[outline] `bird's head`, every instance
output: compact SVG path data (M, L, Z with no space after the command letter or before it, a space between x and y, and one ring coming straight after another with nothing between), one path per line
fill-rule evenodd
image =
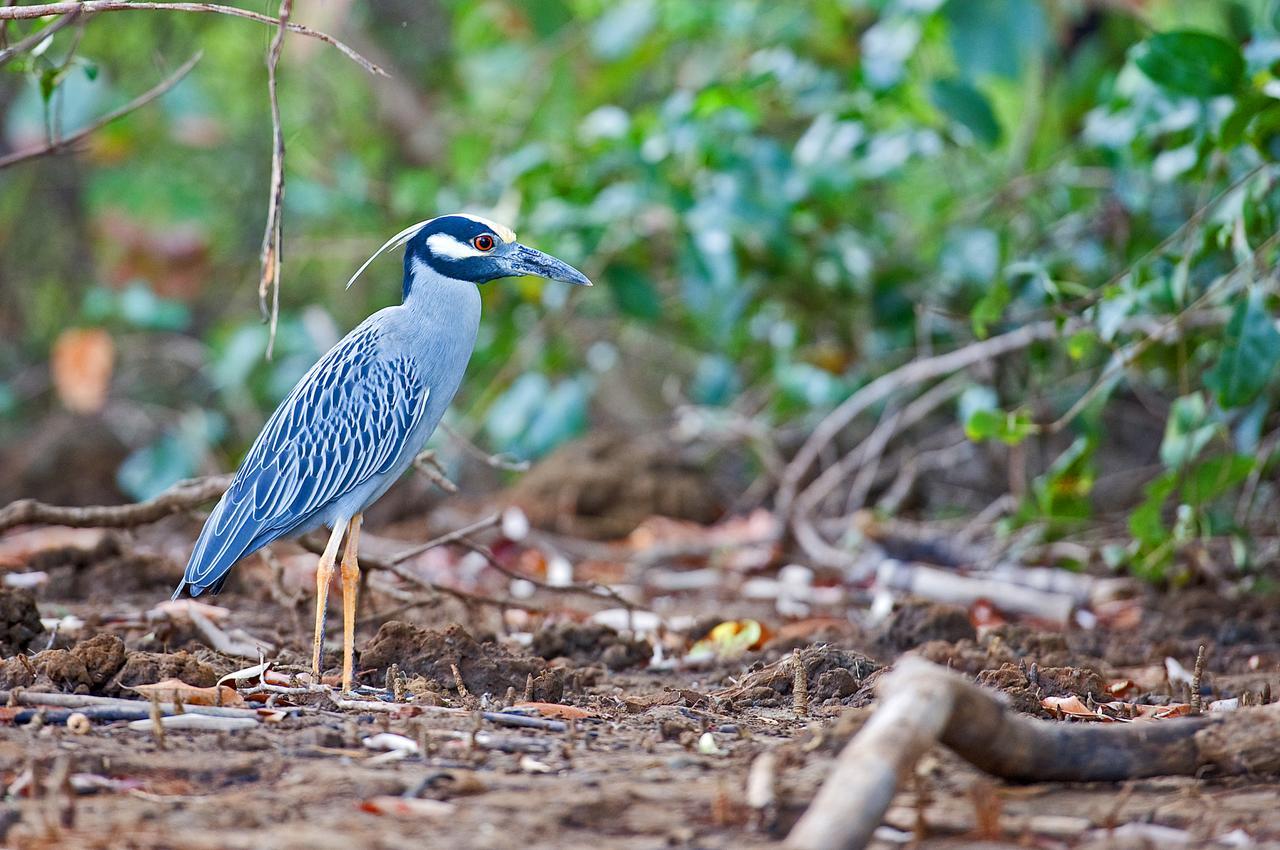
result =
M518 242L513 231L498 223L471 214L450 214L415 224L388 240L350 279L348 288L376 257L387 250L402 244L406 245L405 262L405 294L407 298L416 268L421 265L444 277L481 284L497 279L530 275L572 284L590 286L588 278L575 268L556 258Z

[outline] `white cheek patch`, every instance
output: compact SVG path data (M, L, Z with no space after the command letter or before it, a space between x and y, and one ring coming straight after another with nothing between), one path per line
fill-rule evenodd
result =
M450 235L442 233L437 233L427 237L426 244L432 254L455 260L484 256L487 252L480 251L470 244L461 241Z

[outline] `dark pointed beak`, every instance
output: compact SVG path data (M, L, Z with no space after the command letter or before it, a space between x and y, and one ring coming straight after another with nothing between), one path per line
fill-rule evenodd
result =
M513 276L532 275L547 279L576 285L591 286L590 280L581 272L559 259L521 244L517 243L506 259L506 265Z

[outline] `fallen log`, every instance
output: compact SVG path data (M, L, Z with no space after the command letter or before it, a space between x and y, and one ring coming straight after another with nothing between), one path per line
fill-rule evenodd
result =
M790 850L856 850L867 845L904 778L908 776L917 760L934 742L943 744L976 767L995 776L1015 782L1059 781L1064 782L1112 781L1164 775L1199 775L1205 769L1225 774L1280 772L1280 703L1217 715L1111 724L1069 723L1040 720L1015 713L997 692L980 687L960 675L917 658L904 658L879 684L881 703L871 718L840 754L829 776L785 843Z

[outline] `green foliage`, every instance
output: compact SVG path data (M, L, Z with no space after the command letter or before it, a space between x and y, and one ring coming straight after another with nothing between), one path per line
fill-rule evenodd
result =
M378 4L354 4L349 23L388 57L399 89L370 79L334 51L291 38L281 70L281 103L288 146L282 324L274 362L266 363L255 288L268 164L262 56L268 34L211 15L102 15L3 68L9 139L32 143L84 124L147 87L162 72L138 57L164 56L170 68L199 46L206 56L192 76L163 99L97 133L64 185L16 169L0 202L6 284L0 292L1 364L38 363L68 321L107 326L126 344L151 339L166 363L198 351L204 365L171 387L121 379L112 392L151 403L156 425L139 430L123 480L137 494L209 461L233 462L284 390L341 331L398 296L398 264L380 261L351 293L340 284L386 235L436 211L473 207L514 223L524 239L584 267L601 285L583 294L525 281L485 286L483 335L454 412L494 450L536 457L583 430L607 387L643 376L637 396L730 405L749 387L752 411L767 425L803 430L852 391L918 352L946 350L1035 321L1057 320L1062 338L989 366L962 400L955 428L974 440L1047 449L1016 520L1066 534L1091 516L1111 421L1140 407L1148 436L1133 466L1161 465L1131 513L1127 564L1144 575L1163 576L1190 540L1243 533L1232 525L1246 462L1279 426L1274 233L1280 232L1280 28L1273 3L1151 0L1139 21L1120 4L1051 4L1042 0L707 0L535 0L530 3L447 0L408 24ZM36 419L49 398L17 394L4 385L10 418ZM179 427L196 410L226 427Z
M1148 38L1135 48L1134 62L1145 74L1158 84L1174 92L1200 97L1230 94L1235 91L1244 74L1245 64L1238 46L1210 33L1187 30L1160 33Z
M1260 287L1251 287L1247 297L1237 305L1227 326L1222 353L1216 365L1206 377L1206 385L1213 390L1218 403L1224 408L1242 407L1254 401L1267 385L1280 359L1280 334L1275 327L1275 320L1265 305L1266 295Z

